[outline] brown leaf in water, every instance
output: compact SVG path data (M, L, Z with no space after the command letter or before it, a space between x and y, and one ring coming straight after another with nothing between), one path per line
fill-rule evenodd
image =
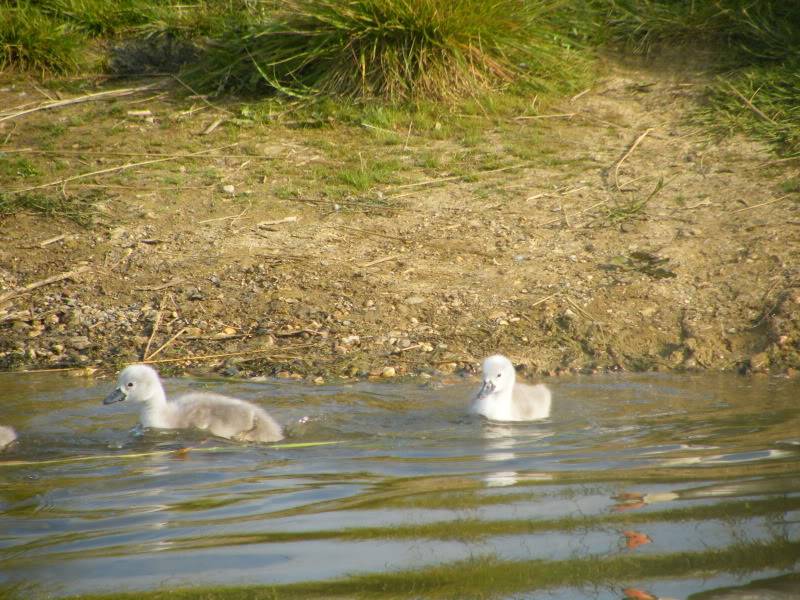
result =
M628 588L622 591L626 599L631 600L658 600L657 597L643 590L635 588Z
M622 532L626 539L626 545L628 549L634 549L640 546L652 543L652 539L647 535L643 533L631 530L627 530Z

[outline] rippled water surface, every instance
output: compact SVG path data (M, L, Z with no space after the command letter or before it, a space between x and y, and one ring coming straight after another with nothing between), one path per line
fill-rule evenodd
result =
M716 376L619 376L552 380L554 407L550 420L524 424L492 424L464 414L473 385L360 384L335 386L178 379L166 381L170 393L203 388L242 397L264 406L289 429L289 443L336 442L317 446L241 445L191 432L133 432L137 407L124 404L103 407L100 402L112 383L60 376L0 374L0 423L16 427L21 440L0 456L0 593L26 599L211 585L222 598L230 586L269 584L275 597L480 597L548 599L620 598L627 587L670 598L745 598L744 585L759 598L800 598L800 579L796 575L800 553L800 385L797 381Z

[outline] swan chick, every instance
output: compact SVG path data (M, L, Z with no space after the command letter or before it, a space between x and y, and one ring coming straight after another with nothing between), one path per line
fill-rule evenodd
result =
M9 446L17 439L17 435L15 431L12 427L8 426L0 426L0 452Z
M549 417L551 405L551 392L544 384L532 385L516 383L516 372L510 360L502 355L493 355L485 359L482 366L482 384L470 407L470 412L481 415L495 421L522 421L542 419Z
M130 365L120 373L117 386L102 402L106 405L125 400L143 403L140 415L141 426L158 429L177 429L196 428L208 431L217 436L239 441L270 442L281 440L284 436L280 425L263 409L246 401L210 392L190 392L168 402L158 374L154 369L146 365Z

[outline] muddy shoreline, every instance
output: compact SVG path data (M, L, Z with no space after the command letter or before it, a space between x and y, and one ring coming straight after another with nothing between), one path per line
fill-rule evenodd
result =
M208 135L197 135L216 120L212 109L194 114L192 101L174 94L147 101L122 99L37 114L3 125L4 189L18 189L158 156L208 151L203 158L181 158L46 188L38 201L84 202L92 208L81 225L55 211L20 210L0 220L0 369L98 368L109 371L146 357L164 371L211 371L228 375L302 378L317 382L332 378L421 376L474 370L485 354L505 352L530 376L575 372L708 369L795 375L800 366L800 194L786 185L798 177L797 167L777 162L764 146L742 138L712 139L687 119L704 75L701 70L672 72L611 64L608 75L575 100L550 111L573 117L536 120L491 119L477 132L458 124L452 136L441 135L441 125L407 134L334 122L313 129L277 124L241 124L230 118ZM10 107L35 93L26 82L5 77L0 102ZM384 168L373 180L348 182L346 169L365 176ZM343 193L340 179L355 189Z

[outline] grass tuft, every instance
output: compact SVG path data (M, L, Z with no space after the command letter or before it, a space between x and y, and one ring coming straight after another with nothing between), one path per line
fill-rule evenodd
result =
M47 73L65 74L77 71L81 63L82 54L87 41L84 35L69 24L56 20L30 3L20 2L14 5L0 7L0 70L13 69L33 72L43 75Z
M275 13L247 25L236 25L208 51L206 63L197 72L206 86L256 93L271 91L297 97L328 95L343 98L382 98L390 101L445 100L518 85L540 92L565 87L581 75L582 63L571 39L556 25L557 3L552 0L525 1L521 0L456 0L450 3L433 0L279 0Z

